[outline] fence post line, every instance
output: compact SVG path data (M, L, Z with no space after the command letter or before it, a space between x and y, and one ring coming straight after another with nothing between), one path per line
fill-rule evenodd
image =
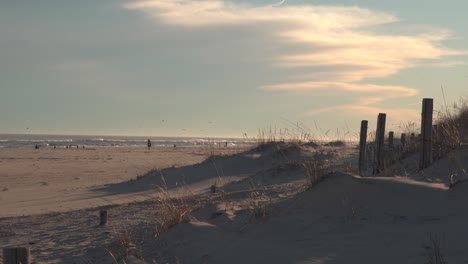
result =
M360 176L363 176L364 171L366 168L366 145L367 135L368 121L366 120L362 120L361 123L360 133L359 152L359 172Z
M4 248L3 251L3 264L31 264L30 249L29 247L15 247L13 248Z
M432 134L433 104L433 99L429 98L424 98L422 104L421 128L421 136L420 159L420 168L422 169L426 168L431 165L432 161Z
M373 173L376 174L380 173L384 168L384 154L383 156L384 148L385 130L386 114L384 113L379 113L377 123L376 136L375 141L375 145L376 149L374 157L374 164Z

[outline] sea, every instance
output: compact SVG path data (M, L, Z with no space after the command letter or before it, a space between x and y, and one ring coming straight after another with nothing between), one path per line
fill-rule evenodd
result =
M61 148L74 147L85 148L108 147L147 147L147 139L151 139L152 147L205 147L209 146L232 147L245 147L254 145L258 142L254 139L240 138L215 138L193 137L153 137L131 136L108 136L76 135L45 135L23 134L0 134L0 148L37 148Z

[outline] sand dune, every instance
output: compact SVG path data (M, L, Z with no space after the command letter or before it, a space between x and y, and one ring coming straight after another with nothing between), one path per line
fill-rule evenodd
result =
M208 157L192 150L151 153L149 159L165 160L158 169L139 176L109 180L114 171L100 185L84 184L75 190L64 188L61 193L30 193L31 201L24 198L9 198L13 205L2 204L2 212L17 213L25 212L25 217L0 218L0 243L7 245L30 245L36 261L51 263L112 263L111 251L116 258L129 261L122 245L122 236L133 243L139 251L137 255L149 263L271 263L425 263L429 251L430 237L436 236L449 263L463 263L468 260L463 247L468 241L464 226L468 219L468 213L464 209L468 201L468 184L462 181L449 190L446 175L454 165L448 158L437 161L425 171L419 171L413 167L415 157L410 155L391 171L396 172L403 168L414 173L398 174L392 176L360 177L352 173L357 158L354 146L339 145L313 146L279 143L231 155ZM183 201L194 209L188 220L157 236L160 205L154 198L159 197L159 187L163 187L166 194ZM311 188L307 183L302 164L311 159L323 163L326 177ZM96 206L108 208L110 215L109 226L99 228ZM457 155L458 166L468 166L468 150L461 150ZM39 190L39 186L31 186L18 180L13 190ZM149 157L144 151L136 152L133 157ZM172 155L178 163L173 165L166 159ZM215 194L209 193L212 184L218 186ZM457 180L464 180L465 175L458 171ZM46 214L35 214L47 210L57 212Z
M363 179L349 174L335 173L314 188L283 201L270 205L268 221L253 221L241 213L227 221L220 220L209 217L198 218L175 228L152 244L144 246L144 252L153 252L162 248L161 244L173 246L165 248L167 259L171 264L175 255L183 263L203 263L204 258L209 263L424 263L425 259L423 244L428 242L430 233L440 235L443 249L451 263L462 263L468 259L463 249L468 240L464 224L468 219L468 213L459 210L466 207L466 198L448 190L439 184L416 184L405 179L389 179L381 178ZM237 221L246 221L245 225L235 230L230 225L238 225ZM467 189L468 186L460 186L460 189Z

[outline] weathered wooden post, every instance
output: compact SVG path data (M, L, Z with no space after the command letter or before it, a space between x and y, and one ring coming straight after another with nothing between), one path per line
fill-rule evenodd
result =
M400 142L401 148L400 148L401 150L400 151L404 153L405 151L406 153L406 133L402 133L401 135Z
M391 131L389 133L388 144L389 142L389 148L392 149L393 149L394 145L394 133L395 132Z
M422 169L426 168L431 165L432 161L432 134L433 104L433 99L429 98L424 98L422 108L421 128L421 132L420 163L420 168Z
M368 121L366 120L362 120L361 123L360 133L359 152L359 172L362 177L366 167L366 145L367 135Z
M15 247L13 248L4 248L3 251L3 264L29 264L31 263L30 252L30 248L28 247Z
M384 113L379 113L377 123L377 125L375 143L376 151L374 157L374 163L373 174L377 174L383 171L384 169L384 148L385 130L386 114Z
M415 151L416 149L416 144L417 146L416 140L415 133L411 133L410 139L409 152L411 152L411 153Z
M211 188L211 193L214 193L212 194L216 193L216 184L212 184L214 185L211 185L210 190Z
M108 220L108 217L107 210L100 210L100 224L98 225L102 226L106 225Z

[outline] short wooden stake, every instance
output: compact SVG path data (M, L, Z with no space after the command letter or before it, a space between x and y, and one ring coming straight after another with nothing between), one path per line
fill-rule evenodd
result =
M359 172L362 177L366 167L366 145L367 135L368 121L366 120L362 120L361 123L360 134L359 153Z
M421 138L420 143L421 141L420 152L420 168L423 169L429 167L432 163L432 134L433 104L433 99L427 98L423 99L422 107L421 130Z
M100 210L100 224L98 225L102 226L107 224L108 219L108 215L107 210Z
M30 248L28 247L16 247L14 248L4 248L3 251L3 264L29 264L31 263L30 252Z
M210 190L211 188L211 193L216 193L216 185L214 184L212 186L211 184Z
M373 170L374 174L378 174L384 170L384 146L385 132L386 114L384 113L379 113L377 123L376 136L375 141L375 145L376 149L374 157L374 166Z

